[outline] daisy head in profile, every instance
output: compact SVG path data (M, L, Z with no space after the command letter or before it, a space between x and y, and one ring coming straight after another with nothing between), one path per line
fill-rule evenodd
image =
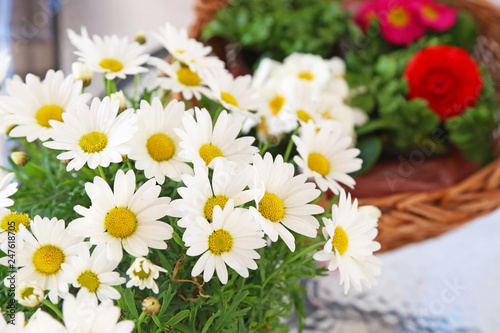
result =
M254 190L256 207L250 207L250 211L261 226L262 229L274 243L280 236L291 251L295 251L295 238L290 230L308 237L316 237L319 223L314 215L323 213L323 208L310 202L317 198L321 192L317 190L315 183L306 183L307 177L303 175L294 175L295 171L292 164L284 162L282 156L278 155L274 161L270 153L266 153L263 159L258 153L254 157L253 163L254 173L254 185L250 188Z
M182 67L188 67L192 72L196 72L202 68L224 68L224 63L216 57L208 55L213 51L211 47L207 46L193 38L189 38L187 30L183 28L178 29L169 23L167 23L159 28L158 32L154 32L153 35L165 48L173 58L173 62L178 62L184 66Z
M131 41L126 37L120 38L115 35L101 37L95 34L91 39L86 29L82 26L80 35L69 29L67 32L71 43L78 49L74 53L79 57L79 61L88 65L96 72L105 73L106 79L111 80L118 78L125 79L127 75L132 75L147 72L147 68L141 67L149 60L149 55L144 53L144 47L135 41Z
M242 126L241 122L236 120L224 110L220 113L214 126L212 128L212 119L209 112L205 109L195 108L195 115L196 119L190 115L186 115L182 120L183 128L174 130L181 139L180 146L184 149L180 153L181 157L195 164L201 165L212 169L217 159L224 159L237 165L246 166L251 163L254 154L258 153L258 148L251 145L255 141L254 137L247 136L238 138Z
M344 284L344 292L347 293L352 283L356 290L361 291L364 285L369 288L376 284L375 276L381 275L381 261L372 253L380 249L380 243L373 241L377 235L377 226L379 214L373 212L373 206L368 209L358 209L357 198L351 203L351 196L341 191L338 205L332 206L332 219L323 218L323 234L327 240L324 249L313 255L314 259L321 261L328 261L328 269L332 271L338 268L340 273L340 284Z
M74 207L75 211L82 216L69 224L68 228L76 234L85 237L90 237L90 244L105 244L107 259L121 261L123 254L123 249L130 254L137 257L146 256L150 248L161 249L167 249L166 240L172 237L173 228L165 222L158 220L164 217L169 209L170 197L159 197L161 189L152 178L136 190L136 178L132 169L126 173L119 169L115 177L113 190L102 177L95 176L93 183L86 183L85 188L87 194L91 200L92 205L88 208L78 205Z
M90 97L88 94L81 94L82 88L82 81L79 80L75 81L72 75L65 77L62 71L57 71L49 70L43 80L32 74L27 74L25 83L19 80L8 80L6 86L9 96L0 97L2 108L6 114L4 120L7 124L16 126L8 133L12 137L25 137L30 142L38 139L44 141L50 138L52 133L52 129L51 120L59 121L63 122L63 114L72 109L84 109Z
M141 101L140 108L137 112L137 124L138 130L133 139L129 142L130 150L128 157L135 161L135 167L139 170L143 170L147 178L155 178L158 184L163 184L166 176L175 181L181 181L181 174L192 174L192 168L186 163L189 162L178 155L182 149L179 144L182 139L175 133L174 129L182 127L182 118L186 115L185 104L174 99L164 108L159 98L154 98L151 105L145 101Z
M126 110L118 115L119 107L119 101L112 102L108 96L101 101L98 97L93 99L90 109L86 108L73 110L63 115L63 122L55 121L50 122L53 127L53 140L43 143L48 148L65 151L56 157L61 160L71 160L67 165L67 170L80 170L86 163L92 170L99 166L106 167L113 163L118 163L122 161L122 156L129 152L128 142L133 136L136 130L136 119L133 108Z
M196 263L191 272L192 276L197 276L203 272L203 279L207 282L211 279L215 271L221 283L226 284L228 280L228 271L226 265L230 267L243 277L248 277L249 273L248 269L258 269L255 260L261 257L255 250L263 247L267 244L263 237L263 233L253 219L252 215L245 209L234 209L234 202L230 199L222 210L220 206L214 207L212 224L201 217L191 227L190 236L185 240L185 244L189 247L186 253L190 256L201 256Z
M342 188L339 182L344 184L352 188L355 184L355 180L348 174L360 170L363 161L357 157L360 152L358 148L349 148L352 140L350 136L341 136L342 130L341 125L333 121L330 126L323 126L318 129L312 121L302 126L300 136L291 136L297 148L299 155L295 156L294 160L306 176L313 177L319 188L324 192L330 189L337 195Z

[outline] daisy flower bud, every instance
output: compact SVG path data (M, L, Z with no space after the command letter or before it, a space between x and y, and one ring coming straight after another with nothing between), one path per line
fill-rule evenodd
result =
M38 284L34 282L27 283L22 281L20 285L16 289L15 298L18 302L20 304L26 307L34 308L40 305L43 301L45 297L44 292Z
M161 304L157 298L151 296L144 299L142 305L142 309L146 314L151 315L156 315L158 314L160 310Z
M111 102L119 101L119 107L118 114L119 114L125 110L127 109L126 99L122 90L119 91L114 93L113 92L110 96Z
M75 80L81 80L83 83L83 87L86 87L90 85L94 74L94 71L87 64L79 62L74 62L72 65L72 73Z
M28 155L24 152L15 152L11 153L11 158L13 162L17 165L22 167L26 165L28 161Z
M144 31L139 31L135 37L135 41L139 44L141 45L145 44L147 40L145 35Z
M166 272L168 271L159 266L155 265L149 260L145 258L140 257L135 259L126 273L132 279L127 282L126 287L129 288L132 286L137 286L142 290L145 288L152 289L156 295L159 291L158 287L155 281L159 276L159 272Z

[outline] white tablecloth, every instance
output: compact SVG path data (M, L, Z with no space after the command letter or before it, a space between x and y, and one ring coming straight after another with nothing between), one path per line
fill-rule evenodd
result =
M496 333L500 331L500 209L490 214L480 218L439 237L411 245L379 255L383 263L382 274L378 279L378 286L361 293L351 290L347 296L343 294L343 288L338 285L338 274L334 273L327 277L321 277L307 282L309 315L305 332L309 333L344 332L362 333L367 332L473 332Z

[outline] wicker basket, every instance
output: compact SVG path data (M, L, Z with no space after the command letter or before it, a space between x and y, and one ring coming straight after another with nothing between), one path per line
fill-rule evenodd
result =
M489 212L500 206L500 158L492 163L455 185L432 192L409 192L375 198L360 199L360 205L374 205L380 208L383 214L379 222L379 233L377 240L382 244L382 251L394 249L407 244L424 240L441 234ZM500 8L485 0L457 0L448 2L468 12L475 18L480 30L480 35L476 49L475 58L487 67L494 79L499 94L500 92L500 48ZM227 0L195 0L195 23L190 30L190 37L199 38L203 28L214 16L219 9L227 6ZM215 47L215 53L227 61L225 46L220 40L210 44Z

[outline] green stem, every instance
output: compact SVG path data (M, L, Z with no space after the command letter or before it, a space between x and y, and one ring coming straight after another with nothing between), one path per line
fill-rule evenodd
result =
M144 312L142 312L137 322L136 328L137 328L138 333L141 333L142 331L141 327L140 327L146 315L146 313Z
M98 169L100 177L104 179L107 183L107 178L106 178L103 168L99 165L98 164Z
M134 81L133 96L134 102L137 98L137 91L139 80L139 76L140 78L139 74L136 74L134 77Z
M48 300L47 299L43 301L43 304L50 308L61 320L63 320L63 316L61 312L57 307L57 306L52 303Z
M291 136L287 147L285 153L284 158L284 162L287 162L289 158L293 145L293 141ZM297 134L298 132L299 127L297 127L292 134L292 136Z
M222 111L223 109L223 108L221 105L216 111L213 117L212 118L212 122L214 126L216 122L218 118L218 117Z
M267 140L264 145L264 147L260 148L259 146L260 150L260 155L263 156L267 150L269 145L269 143ZM259 145L260 147L260 142Z

